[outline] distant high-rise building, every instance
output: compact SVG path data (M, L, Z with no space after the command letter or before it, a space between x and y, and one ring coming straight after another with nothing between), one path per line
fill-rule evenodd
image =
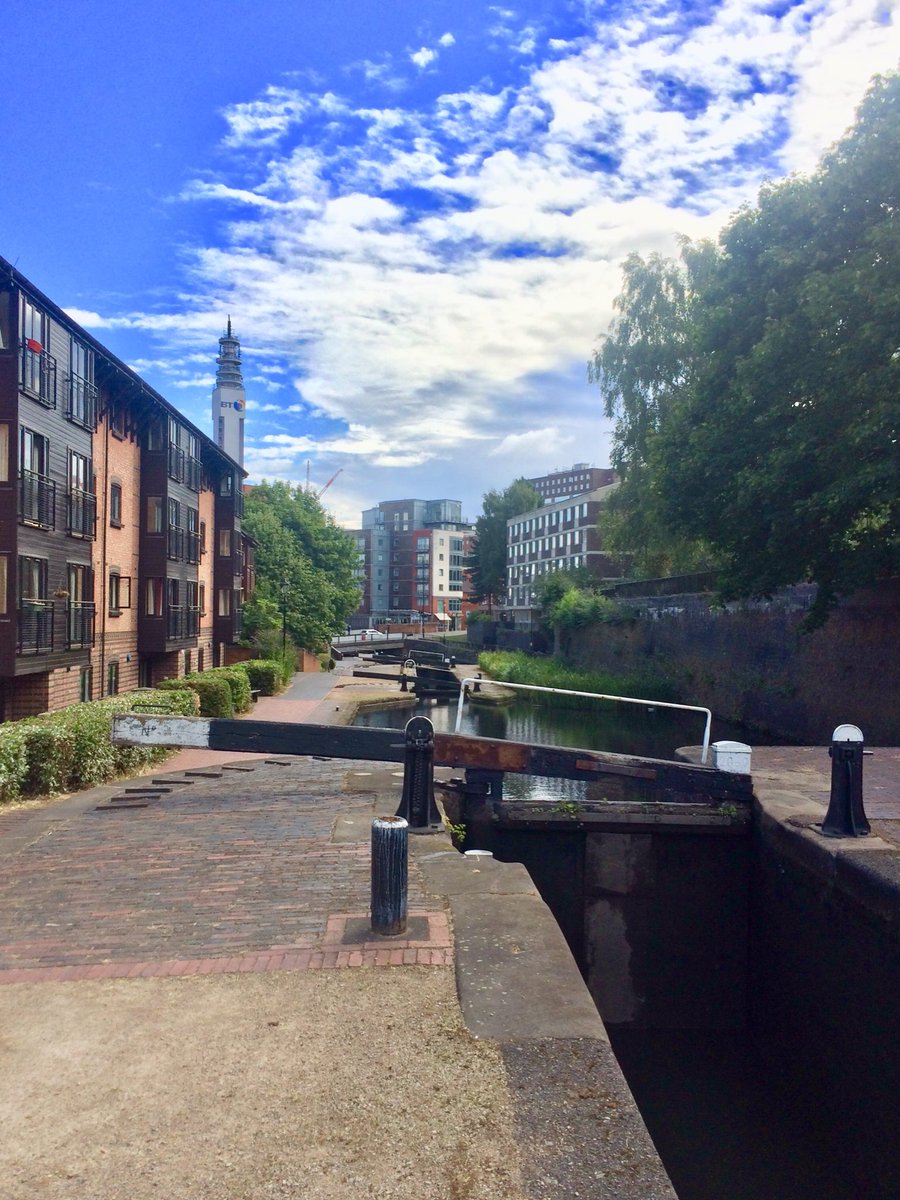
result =
M470 552L473 526L462 519L462 502L448 499L424 500L411 498L384 502L362 513L362 528L349 531L356 540L358 552L357 578L362 590L362 601L353 622L364 626L375 621L403 623L426 615L451 629L464 628L466 612L471 606L471 588L463 563Z
M216 360L217 364L216 386L212 394L212 412L214 433L217 445L242 466L244 459L244 426L246 401L241 369L241 356L239 339L233 334L230 315L225 335L219 339L219 355Z

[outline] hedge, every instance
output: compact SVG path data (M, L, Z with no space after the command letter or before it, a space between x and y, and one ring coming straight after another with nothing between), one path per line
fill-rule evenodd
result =
M251 689L259 691L261 695L268 696L275 695L281 690L282 672L280 663L270 659L252 659L237 664L247 675Z
M180 679L162 680L157 687L164 691L177 691L181 689L188 688L199 697L199 711L201 716L232 718L234 714L234 706L231 689L227 680L209 672L189 674Z
M114 714L131 711L134 706L134 695L126 694L86 704L77 704L53 713L0 725L0 802L9 802L24 797L85 788L164 760L169 751L164 747L118 747L111 743L111 724ZM154 706L179 715L195 715L197 708L195 693L183 688L164 692L149 690L142 693Z

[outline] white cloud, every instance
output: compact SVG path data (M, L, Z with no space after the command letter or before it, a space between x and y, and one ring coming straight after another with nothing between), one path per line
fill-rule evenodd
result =
M897 23L872 0L804 0L784 12L745 0L727 0L679 28L671 12L646 1L615 27L597 24L577 37L549 38L546 61L518 63L521 81L498 86L485 80L441 94L427 108L356 106L335 93L269 88L256 100L227 109L229 163L218 178L194 181L183 194L194 202L225 201L240 207L218 243L199 250L180 312L109 317L72 310L86 326L149 329L179 357L216 344L224 312L238 313L246 354L253 354L253 384L263 390L265 374L285 372L299 403L255 403L252 412L266 415L264 431L248 429L247 465L256 473L300 479L310 456L323 479L347 463L341 495L371 503L394 494L480 494L501 470L539 472L569 456L604 462L609 430L584 379L584 362L611 316L621 262L630 251L673 253L677 234L713 236L732 210L754 197L762 177L812 163L849 122L871 71L898 58ZM538 53L539 31L498 7L492 35L526 54ZM293 137L312 116L329 118L326 136ZM421 72L434 65L439 50L425 46L408 57ZM259 146L267 150L263 166L234 152ZM436 41L444 49L456 43L449 32ZM370 79L389 75L387 58ZM296 417L312 432L294 433Z
M417 52L410 53L409 58L419 69L424 69L431 65L438 57L437 51L422 46Z

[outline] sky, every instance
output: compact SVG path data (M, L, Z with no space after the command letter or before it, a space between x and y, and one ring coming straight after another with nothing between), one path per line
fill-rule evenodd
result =
M340 470L321 500L342 525L359 525L361 511L389 498L458 498L468 519L477 518L485 491L580 462L608 466L611 428L585 370L598 336L608 329L627 254L676 253L678 236L713 237L765 180L813 170L821 153L847 129L873 75L895 69L900 59L900 0L610 0L526 0L506 5L463 0L157 0L150 9L131 0L3 0L5 115L0 125L0 253L209 434L216 353L229 314L242 346L248 403L245 464L252 480L281 479L319 489Z

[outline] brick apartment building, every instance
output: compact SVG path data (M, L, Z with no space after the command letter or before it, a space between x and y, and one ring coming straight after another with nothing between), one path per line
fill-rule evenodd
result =
M461 501L405 499L383 502L363 512L363 528L349 531L356 541L358 553L357 579L362 589L362 600L352 623L362 626L377 622L401 623L418 620L424 613L451 629L464 629L466 613L471 606L471 590L464 567L465 556L471 551L473 527L462 519Z
M610 485L618 481L618 476L614 468L597 468L583 462L574 464L571 468L556 471L546 475L526 480L536 489L544 504L564 499L569 499Z
M241 600L253 587L252 542L241 533L243 469L128 367L79 326L4 259L0 258L0 720L11 720L155 683L163 678L219 664L239 634Z

